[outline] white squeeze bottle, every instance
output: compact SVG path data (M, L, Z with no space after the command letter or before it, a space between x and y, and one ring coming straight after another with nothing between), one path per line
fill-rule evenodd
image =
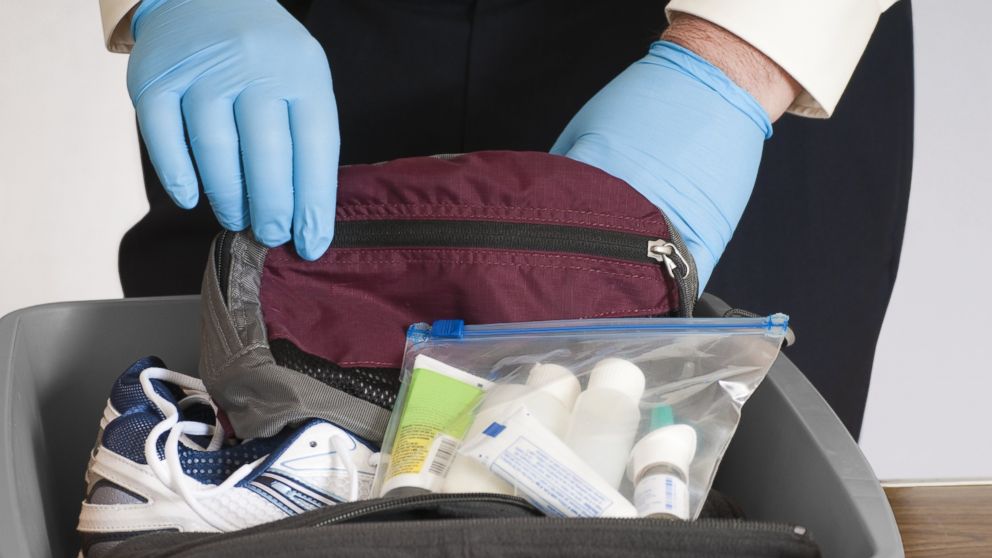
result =
M539 422L560 437L567 428L572 406L581 388L575 375L569 369L553 364L537 364L531 370L525 384L498 384L489 389L464 440L471 440L494 421L506 419L517 407L525 406ZM459 455L454 460L447 474L442 493L497 493L511 495L515 494L514 487L501 479L475 460Z
M591 371L586 389L577 399L565 439L566 444L608 483L616 489L621 483L640 422L639 404L645 388L645 377L640 368L631 362L620 358L608 358L598 362Z
M526 385L530 390L522 402L539 422L560 438L564 438L568 428L573 407L581 390L580 384L574 373L567 368L556 364L538 363L530 370Z

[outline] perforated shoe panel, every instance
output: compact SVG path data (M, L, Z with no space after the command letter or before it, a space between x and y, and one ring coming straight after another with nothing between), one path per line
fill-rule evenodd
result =
M112 387L110 397L110 403L118 413L124 413L132 408L149 404L150 402L140 382L140 373L150 367L165 368L165 364L159 357L150 356L138 360L116 379ZM171 401L177 401L185 395L178 386L154 379L150 383L157 394Z
M380 368L362 367L346 368L322 358L303 351L288 340L275 339L270 342L270 350L277 364L314 378L336 389L388 410L393 408L400 385L399 369L394 368Z

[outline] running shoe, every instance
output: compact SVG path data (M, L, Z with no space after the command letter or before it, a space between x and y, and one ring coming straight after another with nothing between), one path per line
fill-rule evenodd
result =
M238 441L229 439L218 417L217 410L200 380L165 368L161 360L151 357L136 362L116 380L101 421L101 428L85 477L87 487L77 528L81 537L81 557L100 558L122 540L141 534L164 531L201 532L228 532L268 522L326 506L368 498L378 457L375 446L324 420L313 420L269 438Z
M152 403L145 394L140 379L141 372L148 368L165 368L165 364L158 357L150 356L138 360L116 379L112 387L99 423L99 427L95 443L91 452L85 480L88 487L90 484L89 475L96 453L100 446L104 430L109 423L125 412L138 407L146 407ZM215 410L202 383L193 377L185 382L190 388L153 379L149 384L160 396L176 401L187 420L196 418L208 424L213 424L216 418L214 414ZM221 435L224 430L216 430L217 435Z

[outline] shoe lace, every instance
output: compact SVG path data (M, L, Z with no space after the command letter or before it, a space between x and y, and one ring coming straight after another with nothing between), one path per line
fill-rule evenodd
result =
M159 481L183 498L188 505L205 521L220 531L230 531L238 527L212 513L199 502L209 492L229 489L253 471L267 456L241 466L219 485L205 487L183 473L179 449L180 443L206 451L214 451L222 447L224 440L224 429L216 418L218 409L208 394L202 380L166 369L151 367L141 372L139 379L144 393L162 412L164 419L154 426L145 441L144 450L146 461ZM349 501L359 500L359 476L349 446L353 441L343 433L338 432L331 436L330 442L336 454L344 465L350 480ZM214 424L180 420L180 410L184 410L195 404L209 404L214 410ZM172 383L184 389L188 395L175 404L158 394L151 383L154 378ZM164 446L164 459L158 459L157 441L168 431ZM205 447L195 443L190 436L210 435L210 441Z
M139 380L145 395L158 407L164 418L152 428L143 446L146 462L160 482L183 498L188 505L205 521L216 529L222 531L233 530L235 526L211 513L199 501L194 492L203 492L203 486L186 476L183 471L179 450L180 443L204 451L214 451L223 446L224 430L216 418L217 408L207 393L202 380L162 368L149 367L140 373ZM213 424L194 421L180 420L180 412L197 403L208 404L214 409L215 419ZM151 383L154 378L182 387L187 395L175 404L158 394ZM233 474L221 484L210 489L221 489L231 486L250 472L252 464L246 464ZM164 458L159 460L157 448L158 440L168 431L164 446ZM195 443L190 436L210 435L210 441L205 447Z
M341 459L344 464L350 480L349 497L348 501L353 502L359 500L359 481L357 469L348 446L354 442L348 437L342 433L336 432L330 439L331 444L334 449L337 456Z

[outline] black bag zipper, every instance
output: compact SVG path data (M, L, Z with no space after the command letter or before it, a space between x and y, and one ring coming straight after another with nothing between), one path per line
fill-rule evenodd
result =
M457 503L484 503L512 505L529 510L537 510L530 503L520 497L489 493L432 493L401 498L384 498L366 501L365 505L337 511L334 507L327 508L314 520L294 527L309 527L318 528L347 522L385 512L400 512L434 504ZM655 527L663 525L673 528L696 529L707 526L721 526L734 525L743 531L789 534L806 537L808 531L803 527L785 523L771 522L749 522L738 519L705 518L692 521L666 521L649 518L583 518L580 520L597 524L622 524L631 525L642 524L646 527ZM504 522L532 519L547 524L555 524L575 521L577 518L543 517L531 518L491 518L479 519L475 521Z
M639 263L660 263L674 280L679 290L681 303L680 316L691 317L695 303L698 283L691 255L676 230L668 223L672 236L671 240L636 234L582 227L540 224L481 221L411 220L377 220L373 221L339 221L336 225L332 248L364 248L425 247L529 250L586 255L624 260ZM214 254L222 296L227 300L227 282L230 263L230 244L234 235L225 230L217 239Z
M531 511L537 511L526 499L518 497L492 493L463 493L449 494L431 493L400 498L383 498L366 502L365 505L352 506L345 510L337 510L333 508L326 508L327 515L322 514L322 518L304 525L308 527L321 527L342 523L383 512L396 512L415 509L427 505L449 503L477 503L500 504L514 506Z
M216 270L219 289L225 305L228 301L228 288L229 274L231 262L231 246L235 233L223 229L214 242L214 262L216 266Z
M441 494L434 493L401 498L381 499L348 503L312 511L273 523L260 525L243 531L220 535L214 540L196 542L202 552L211 542L226 545L232 544L232 540L264 534L302 529L323 528L369 518L377 514L415 511L419 508L439 504L475 503L514 506L537 514L536 509L524 499L512 496L485 493ZM808 544L813 544L807 529L801 526L778 522L758 522L733 519L706 518L693 521L669 521L647 518L555 518L535 515L530 517L498 517L462 519L480 528L488 525L492 526L519 525L523 522L534 522L543 527L574 525L577 521L592 526L640 527L648 529L664 529L670 533L697 533L707 529L733 529L736 533L760 536L785 537L794 538ZM426 530L435 526L440 519L415 519L401 522L405 525L423 525Z
M312 521L294 527L309 527L316 528L345 523L380 513L391 512L400 512L434 504L457 503L486 503L512 505L531 510L535 509L530 503L520 497L489 493L433 493L401 498L388 498L366 501L365 506L351 507L338 513L334 507L328 508ZM597 524L640 525L647 527L665 526L672 529L698 529L704 527L724 527L732 525L741 531L786 534L790 534L802 537L808 536L807 529L801 526L776 522L752 522L735 519L704 518L693 521L667 521L649 518L582 518L581 521ZM531 520L550 525L576 521L577 518L543 517L531 518L487 518L474 520L499 523Z

